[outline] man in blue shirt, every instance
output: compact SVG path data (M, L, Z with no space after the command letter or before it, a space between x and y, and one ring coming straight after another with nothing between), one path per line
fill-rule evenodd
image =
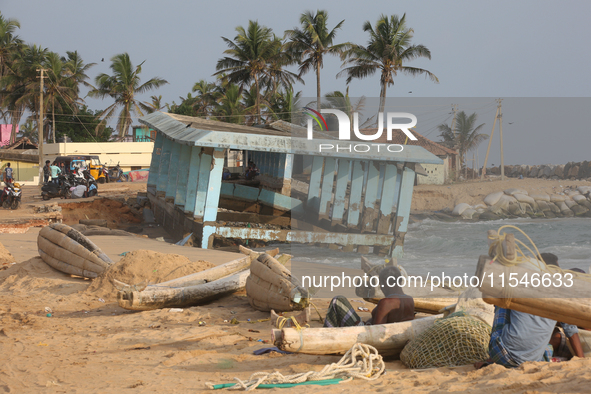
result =
M13 170L11 167L11 163L7 163L5 171L4 182L7 183L12 183L13 181Z
M559 349L563 351L566 340L561 332L556 328L557 324L561 326L569 339L575 356L583 358L584 355L576 326L563 323L558 323L554 320L505 308L495 307L495 313L489 346L490 360L473 364L477 368L481 368L494 362L509 368L517 367L525 361L551 361ZM550 253L542 253L539 259L547 265L559 266L557 256Z
M52 182L56 184L58 183L58 175L61 174L61 170L60 167L57 166L55 162L50 166Z

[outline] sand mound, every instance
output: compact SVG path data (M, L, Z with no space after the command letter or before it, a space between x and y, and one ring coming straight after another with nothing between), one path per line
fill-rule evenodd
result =
M14 257L11 254L0 242L0 269L4 269L8 268L8 266L12 265L15 261Z
M63 223L70 225L79 223L79 219L103 219L107 220L108 226L112 228L116 228L117 224L138 223L142 222L141 218L135 216L131 209L126 205L119 201L106 198L101 198L90 202L68 203L59 204L62 208Z
M132 285L140 283L147 280L151 284L163 282L214 267L215 265L206 261L199 261L191 262L187 257L174 254L165 254L157 252L145 250L138 250L129 253L93 281L87 290L87 292L106 298L115 299L117 291L113 284L113 279Z

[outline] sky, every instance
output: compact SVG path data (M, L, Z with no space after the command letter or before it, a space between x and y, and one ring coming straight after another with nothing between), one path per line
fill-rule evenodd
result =
M103 0L97 1L61 0L46 1L20 0L0 0L0 9L5 18L16 18L22 24L17 34L26 42L38 44L62 55L77 49L86 63L97 63L88 73L92 80L100 73L109 73L109 58L127 51L135 65L144 61L141 74L144 81L157 75L170 83L139 98L148 101L151 95L162 95L165 103L180 102L200 79L213 81L216 63L227 47L221 37L234 38L237 25L247 26L249 20L257 20L281 36L285 30L298 26L299 15L308 10L324 9L328 11L330 28L345 19L336 41L365 44L368 38L361 28L365 21L375 22L381 14L407 14L407 24L415 30L413 42L430 48L432 59L416 59L408 65L428 69L440 79L438 85L422 77L397 76L387 95L393 98L437 98L437 109L432 111L418 110L417 130L437 141L436 124L450 121L451 103L462 103L458 109L477 113L484 132L490 133L496 110L495 98L503 98L503 136L505 164L564 164L570 161L591 160L589 93L591 89L589 38L591 34L591 1L489 0L358 1L206 1ZM335 57L326 59L321 74L322 93L346 89L345 78L335 78L341 67L340 59ZM350 96L372 98L379 95L379 75L350 83ZM315 74L303 76L305 83L294 86L306 97L315 97ZM500 152L497 127L492 145L489 163L499 164ZM87 98L86 103L93 109L103 109L113 102ZM478 150L479 157L484 157L487 143L482 143ZM468 98L479 98L477 106ZM544 101L526 98L550 98Z

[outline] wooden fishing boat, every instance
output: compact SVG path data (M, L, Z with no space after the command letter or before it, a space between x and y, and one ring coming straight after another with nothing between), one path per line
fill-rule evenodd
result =
M90 278L95 278L113 264L113 261L92 242L86 237L76 230L64 224L54 223L43 228L39 233L37 242L40 256L50 266L64 273Z
M368 344L376 348L382 356L398 356L408 341L420 334L433 325L436 320L442 317L442 315L436 315L404 322L388 324L334 328L307 328L299 330L295 328L272 329L272 340L279 349L291 352L322 355L327 354L344 354L356 343Z
M274 310L282 312L297 310L301 310L307 307L309 303L309 294L307 290L299 285L291 275L291 272L283 265L292 257L288 255L282 255L288 257L275 259L268 254L264 254L252 261L250 269L250 275L247 280L246 285L246 291L249 302L253 308L262 311L269 311Z

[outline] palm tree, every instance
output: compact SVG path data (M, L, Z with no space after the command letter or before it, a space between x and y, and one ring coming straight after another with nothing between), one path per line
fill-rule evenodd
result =
M460 158L460 168L466 164L466 156L468 152L476 149L478 145L490 137L486 134L481 134L479 133L484 125L484 123L475 127L477 120L477 115L475 112L468 117L464 111L460 111L457 115L455 124L453 130L449 125L445 124L437 125L438 129L441 133L440 135L445 141L450 142L454 145L454 148L458 150ZM466 167L466 179L467 177L467 165Z
M364 78L374 75L378 70L380 74L380 103L379 112L383 112L386 99L386 89L394 84L394 77L400 72L413 76L424 74L433 81L439 83L438 78L428 70L420 68L405 66L407 62L420 57L431 59L431 54L428 48L421 44L417 45L411 44L414 33L413 29L406 26L405 14L400 18L396 15L389 16L381 15L373 28L369 20L363 24L363 30L369 33L370 37L367 46L353 45L343 56L343 66L350 65L338 74L337 77L347 74L347 85L355 78Z
M20 24L18 20L10 18L5 18L0 11L0 77L5 76L11 56L11 53L17 48L23 44L23 41L17 35L13 35L17 28L20 28Z
M67 71L66 66L62 59L57 53L51 52L48 55L44 66L47 72L47 78L45 82L44 102L44 106L48 111L51 107L52 117L52 127L53 143L56 143L56 130L55 113L57 108L59 113L63 112L62 103L72 108L77 108L78 89L77 85Z
M215 83L208 82L202 79L194 84L192 92L197 92L197 96L194 105L194 109L198 117L199 116L209 116L214 109L216 105L216 96L217 88Z
M261 122L260 99L260 86L263 78L269 75L269 64L277 54L277 46L281 45L280 41L276 41L271 29L261 25L256 21L250 20L246 31L241 25L236 28L237 34L233 41L223 37L221 38L225 41L229 48L223 52L228 55L218 60L216 67L217 72L214 75L226 74L225 78L228 82L238 84L241 89L249 85L254 81L256 96L255 111L259 123Z
M18 20L4 17L0 11L0 80L12 69L12 61L15 57L15 53L22 49L23 42L18 36L14 34L17 28L21 28ZM0 87L0 99L2 109L1 114L2 119L6 122L7 118L10 118L12 126L10 141L12 144L16 139L16 128L20 121L24 108L20 111L14 107L13 98L10 94L5 85Z
M112 57L110 67L112 71L113 75L108 75L104 73L99 74L95 79L96 87L89 92L90 97L100 98L111 97L116 101L99 114L102 120L97 127L96 132L105 127L106 123L114 114L117 108L121 106L121 110L118 116L117 127L119 135L119 139L124 139L132 122L132 112L138 116L143 116L145 111L150 110L148 105L136 99L136 94L141 94L159 87L169 82L158 77L151 78L146 82L142 84L140 79L141 67L145 61L134 67L127 52Z
M77 99L79 98L80 84L88 88L93 88L93 86L86 81L90 77L85 73L92 67L96 65L96 63L91 63L85 64L81 57L77 51L66 51L67 57L68 58L62 57L62 60L65 64L65 69L64 71L66 75L73 84L76 91Z
M40 83L39 75L37 70L43 67L48 53L48 49L39 47L33 44L21 46L13 52L10 61L10 71L0 78L0 84L4 93L2 99L2 106L11 110L12 126L11 141L16 140L16 128L25 110L30 110L34 116L38 115L40 107L39 97Z
M249 114L252 110L252 107L246 109L242 101L242 92L240 88L237 84L228 84L224 91L218 98L219 104L215 115L220 117L220 120L224 122L242 124L245 120L245 115Z
M151 97L150 95L151 102L147 103L148 107L149 107L147 111L148 113L152 113L158 111L159 111L165 107L165 106L162 102L162 95L152 95Z
M269 99L269 108L272 119L279 120L283 120L294 124L303 125L303 117L301 111L303 105L301 104L302 93L300 90L295 94L293 88L289 88L285 90L280 89Z
M326 107L331 108L338 109L344 112L349 117L350 123L350 131L353 132L354 122L354 113L360 114L363 110L365 108L366 100L365 96L360 97L355 103L352 102L349 93L349 88L348 86L344 95L341 91L336 91L325 94L326 102ZM361 129L369 127L376 115L374 115L363 122L358 128Z
M352 45L348 43L333 44L338 30L342 27L344 20L338 23L330 32L327 25L328 13L324 10L318 10L314 15L310 10L300 15L300 19L301 29L297 27L291 30L287 30L286 34L289 38L286 48L289 52L293 53L296 58L300 60L299 75L300 77L312 69L316 72L317 86L317 107L319 111L321 107L321 98L320 69L323 68L323 59L325 54L340 55Z

